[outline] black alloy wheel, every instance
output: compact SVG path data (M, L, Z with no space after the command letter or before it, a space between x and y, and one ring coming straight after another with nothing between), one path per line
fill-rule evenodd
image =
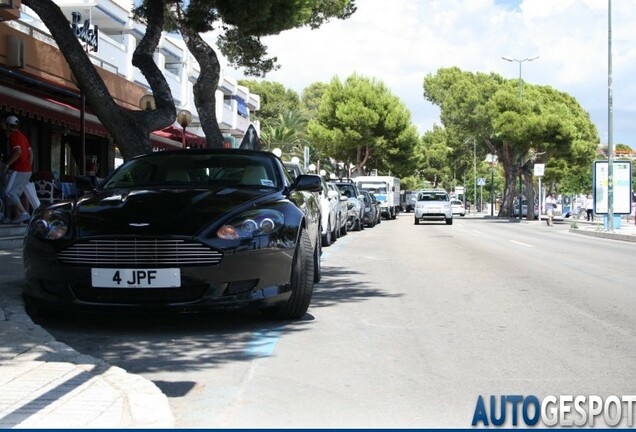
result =
M263 313L269 317L278 320L300 319L308 309L312 296L315 276L314 271L315 264L312 255L312 248L310 239L306 231L302 230L294 254L290 279L291 291L291 297L285 302L269 308L264 309Z

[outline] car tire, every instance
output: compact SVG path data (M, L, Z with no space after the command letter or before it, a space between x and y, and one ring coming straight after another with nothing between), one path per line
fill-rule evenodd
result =
M321 269L321 258L322 252L321 241L316 241L316 247L313 253L313 267L314 265L313 279L314 283L320 282L322 274Z
M453 218L451 217L452 218L445 219L446 224L448 225L452 225L453 223Z
M263 310L264 314L273 319L279 320L300 319L307 311L312 297L315 277L314 272L315 264L312 258L312 251L311 242L306 231L302 230L294 254L290 279L291 295L287 301L278 305Z
M419 225L420 220L416 217L414 219L414 223L415 225Z
M348 221L346 221L342 227L340 229L340 233L341 237L344 236L346 236L348 232Z
M330 221L328 221L327 230L326 229L326 234L322 235L321 233L321 240L322 246L327 247L331 245L331 225Z

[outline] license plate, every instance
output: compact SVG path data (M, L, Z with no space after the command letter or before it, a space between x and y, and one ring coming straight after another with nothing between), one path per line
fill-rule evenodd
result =
M96 288L172 288L181 286L180 269L176 268L162 269L115 269L91 268L92 286Z

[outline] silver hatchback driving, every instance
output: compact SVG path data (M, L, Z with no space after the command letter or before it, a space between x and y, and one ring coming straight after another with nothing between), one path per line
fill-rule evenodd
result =
M421 220L444 220L448 226L453 224L453 214L449 196L447 192L443 190L424 190L418 192L417 199L415 206L415 211L414 222L417 226Z

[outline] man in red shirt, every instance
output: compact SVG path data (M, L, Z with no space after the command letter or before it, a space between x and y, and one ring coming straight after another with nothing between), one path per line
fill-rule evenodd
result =
M31 177L32 171L33 153L29 142L25 135L19 129L19 121L17 117L13 116L8 116L6 121L8 144L10 155L3 170L8 167L9 171L6 179L5 194L7 202L11 205L13 211L16 216L11 222L16 223L22 223L29 220L30 216L23 206L20 198Z

